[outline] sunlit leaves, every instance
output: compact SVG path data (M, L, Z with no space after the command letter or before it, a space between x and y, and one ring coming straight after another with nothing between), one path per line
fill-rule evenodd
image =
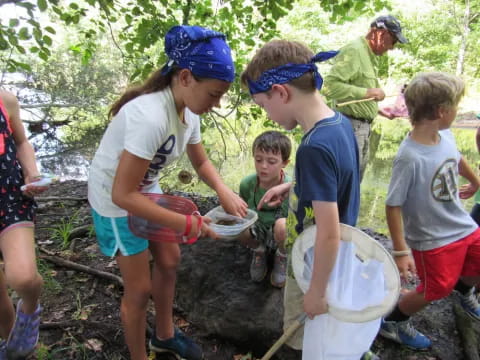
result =
M86 16L89 8L100 9L100 14L90 19L92 31L110 32L113 23L124 27L124 31L117 35L127 56L124 60L135 62L143 58L143 54L155 44L161 42L167 29L176 23L197 24L214 28L226 33L231 47L242 53L246 53L257 44L268 40L277 35L276 22L293 8L295 1L289 0L255 0L248 2L241 0L225 0L214 4L209 0L198 1L186 0L163 0L159 1L149 0L128 1L115 3L111 0L80 0L67 3L62 3L57 0L16 1L16 6L26 9L28 16L25 20L31 25L30 29L16 29L20 24L20 19L10 19L8 25L0 21L0 49L14 48L23 53L23 47L19 47L18 41L29 41L33 37L36 43L35 53L43 59L48 59L49 49L53 44L53 39L43 33L47 32L51 34L56 33L52 26L43 27L36 21L34 9L44 12L50 9L68 26L75 26ZM353 13L359 13L378 9L386 4L386 0L320 0L321 7L332 14L332 19L344 19ZM85 43L77 51L87 62L95 51L95 45L92 40L97 34L85 31ZM157 62L165 61L162 56L158 56ZM141 69L138 75L147 73ZM241 59L239 63L245 63Z
M37 5L40 11L42 11L42 12L46 10L48 6L48 4L46 0L38 0L37 3Z
M335 22L342 22L346 20L352 20L354 17L364 13L374 13L379 11L385 8L391 8L390 4L388 0L368 0L364 1L350 0L321 0L321 6L326 12L331 14L331 20Z

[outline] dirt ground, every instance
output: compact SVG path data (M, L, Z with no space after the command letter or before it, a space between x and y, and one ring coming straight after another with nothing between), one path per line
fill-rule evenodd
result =
M66 181L51 186L38 202L36 234L39 258L38 263L45 282L41 301L43 308L40 343L36 352L29 359L104 359L112 360L129 359L120 323L119 310L122 288L119 282L119 272L114 260L102 255L97 246L92 230L90 211L86 198L86 182ZM423 329L427 329L434 342L434 350L418 353L408 350L401 350L396 344L380 339L375 341L373 348L384 360L394 359L427 360L441 359L446 360L463 358L460 344L451 313L451 304L446 300L437 304L415 323ZM175 310L175 321L177 325L201 344L207 360L254 360L249 354L249 349L239 348L222 340L202 337L202 330L184 320L189 316ZM149 324L153 325L152 310L150 309ZM92 269L109 274L92 274ZM75 269L75 264L82 264L83 268ZM173 357L158 357L155 359L173 359ZM263 354L255 354L258 358Z
M51 186L38 202L36 233L39 260L38 265L45 282L41 302L43 308L40 341L37 351L28 359L105 359L112 360L129 359L121 328L119 311L122 288L118 280L120 275L114 260L101 255L92 232L90 209L86 200L86 182L66 181ZM214 339L206 339L196 336L195 328L184 319L178 310L175 314L176 325L199 342L204 349L207 359L212 358L218 353L235 353L233 346ZM84 270L94 269L112 274L118 278L107 278L71 268L71 263L64 263L64 260L85 266ZM153 324L153 308L150 308L149 325ZM175 359L170 356L157 356L157 359Z

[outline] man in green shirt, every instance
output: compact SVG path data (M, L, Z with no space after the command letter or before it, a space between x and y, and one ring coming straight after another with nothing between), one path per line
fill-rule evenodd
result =
M380 87L377 74L378 66L378 56L382 55L393 48L396 43L406 43L407 39L403 36L400 23L394 16L388 15L379 17L372 22L368 33L365 37L361 37L345 45L334 59L334 63L329 74L324 79L323 93L332 103L332 107L347 116L351 121L356 136L359 149L360 165L360 175L362 179L368 159L368 146L370 131L370 125L378 113L378 101L385 99L385 93ZM336 104L362 99L371 99L370 101L356 102L341 107Z

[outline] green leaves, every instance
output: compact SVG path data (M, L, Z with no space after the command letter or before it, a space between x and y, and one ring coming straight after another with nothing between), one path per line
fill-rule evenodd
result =
M37 3L37 5L40 11L46 11L47 7L48 9L48 4L46 0L38 0Z

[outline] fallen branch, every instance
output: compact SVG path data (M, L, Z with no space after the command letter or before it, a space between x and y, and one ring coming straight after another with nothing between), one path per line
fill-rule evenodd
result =
M107 272L95 269L91 267L81 264L66 260L52 254L52 252L41 247L40 246L38 250L49 255L40 255L39 258L46 260L60 266L97 276L105 279L110 280L123 287L123 279L117 275Z
M86 327L107 328L110 330L118 330L120 325L110 323L103 321L78 320L68 320L70 321L52 322L42 322L40 325L40 329L44 330L51 329L56 329L60 328L63 329L73 327Z
M480 360L480 357L478 351L478 341L477 339L478 335L474 328L472 319L468 316L462 308L457 302L453 302L453 308L455 316L456 326L458 330L462 344L464 354L466 360Z
M84 225L74 228L70 233L68 237L70 241L71 240L75 238L80 238L89 233L92 229L92 224L86 224L88 225Z

